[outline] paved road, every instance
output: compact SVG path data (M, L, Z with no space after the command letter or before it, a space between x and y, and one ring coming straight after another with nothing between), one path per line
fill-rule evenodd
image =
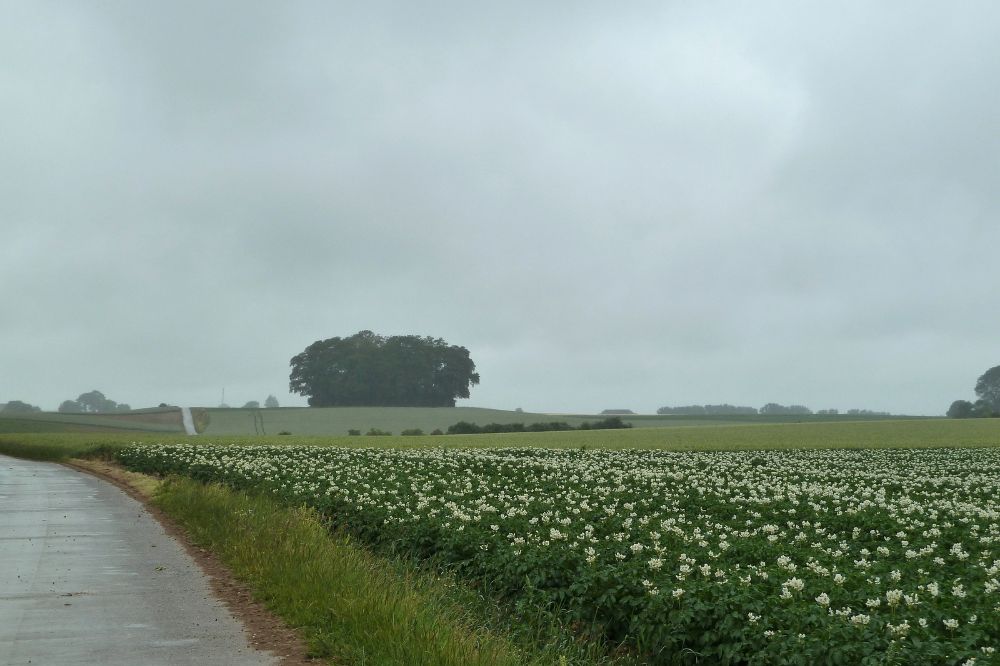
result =
M117 488L88 475L56 464L31 462L0 456L0 665L41 664L48 665L97 664L104 666L207 664L251 666L278 663L273 655L250 648L242 627L212 595L207 579L183 550L140 505Z

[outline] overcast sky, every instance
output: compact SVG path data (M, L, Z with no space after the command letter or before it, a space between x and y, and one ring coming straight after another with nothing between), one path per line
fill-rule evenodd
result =
M395 2L56 2L11 0L0 2L0 403L17 398L49 409L92 388L134 407L173 404L234 405L276 394L283 407L306 402L288 393L289 359L315 340L359 332L430 335L468 348L483 379L465 405L553 412L593 412L616 407L651 413L664 404L797 402L816 409L857 407L913 414L942 414L953 399L972 399L976 377L1000 362L1000 4L993 2Z

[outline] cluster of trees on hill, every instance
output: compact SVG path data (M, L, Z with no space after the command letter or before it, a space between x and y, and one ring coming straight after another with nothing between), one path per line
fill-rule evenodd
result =
M466 348L447 344L443 339L410 335L385 337L366 330L346 338L336 337L315 342L291 359L290 391L307 397L309 406L454 406L457 398L469 398L470 387L479 383L479 376Z
M89 392L80 394L76 400L66 400L62 402L58 408L58 411L64 413L106 413L130 411L131 407L125 403L118 403L109 399L101 392L95 389Z
M26 413L40 412L41 408L19 400L12 400L0 406L0 412L9 414Z
M814 413L810 408L802 405L793 405L787 406L776 403L768 403L760 408L741 406L734 406L729 404L711 405L694 405L675 407L662 407L657 410L657 414L664 415L703 415L707 416L726 415L809 415ZM888 412L875 411L866 409L849 409L844 414L851 416L890 416ZM818 415L837 415L841 413L838 409L822 409L814 412Z
M978 378L974 390L978 398L974 403L967 400L957 400L953 402L947 411L946 415L951 418L992 418L1000 417L1000 365L991 368Z

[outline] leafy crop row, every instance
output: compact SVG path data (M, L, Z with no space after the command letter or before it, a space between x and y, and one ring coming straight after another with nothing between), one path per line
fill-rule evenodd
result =
M648 663L824 663L992 664L1000 643L1000 453L995 449L699 452L516 449L410 450L143 444L120 452L124 464L145 472L174 473L270 492L294 503L308 503L372 544L421 557L453 568L517 603L543 604L563 609L585 627L597 627L609 640L625 642Z

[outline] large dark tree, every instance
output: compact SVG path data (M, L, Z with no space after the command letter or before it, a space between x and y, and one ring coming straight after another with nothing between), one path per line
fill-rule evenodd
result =
M975 388L975 392L982 402L986 403L993 413L1000 413L1000 366L995 366L987 371L978 378Z
M336 337L316 342L291 359L290 392L308 396L309 406L454 406L457 398L469 398L470 387L479 383L479 376L466 348L447 344L444 340L413 335L384 337L366 330L346 338Z
M1000 417L1000 365L991 368L978 378L975 388L975 392L979 399L974 403L964 400L954 400L946 415L953 418L977 418Z

